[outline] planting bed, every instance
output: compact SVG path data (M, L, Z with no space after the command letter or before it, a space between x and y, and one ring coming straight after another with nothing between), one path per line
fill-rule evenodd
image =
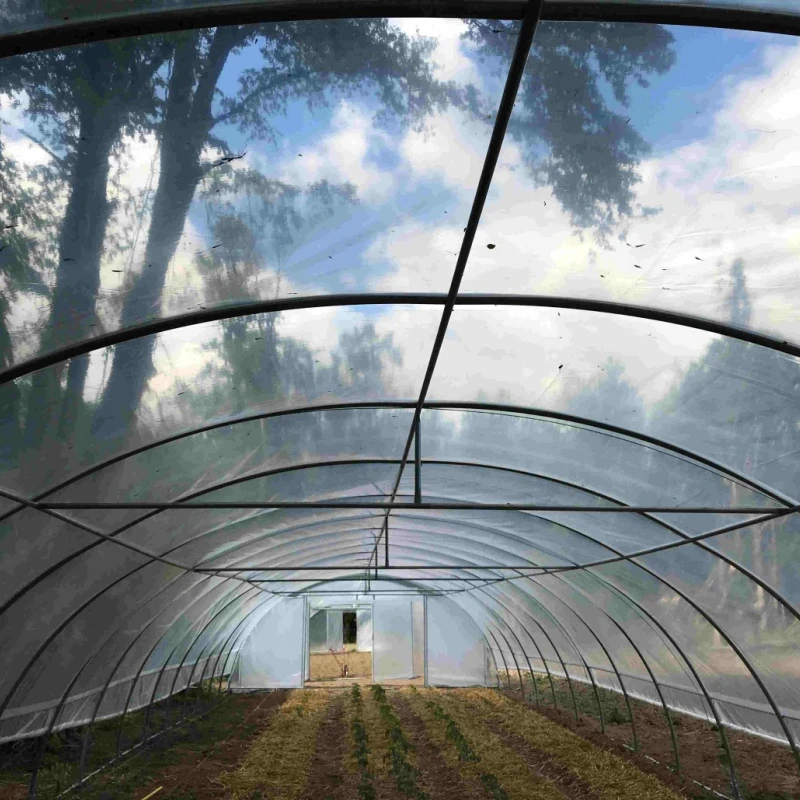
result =
M622 695L599 687L596 696L591 686L573 681L571 689L567 681L553 676L552 687L548 678L537 676L535 689L531 683L529 674L523 674L526 701L539 712L596 744L612 751L672 785L678 785L690 796L713 796L696 784L702 784L721 794L731 795L729 768L718 730L708 722L685 714L670 712L680 759L682 779L676 781L674 751L669 728L662 707L631 698L630 703L637 735L638 753L630 752L633 738L629 712ZM788 747L750 734L727 730L726 738L734 757L737 778L743 797L759 800L790 800L800 797L800 782L797 765ZM518 677L512 672L509 689L503 690L519 701L520 695ZM603 715L602 727L597 701L599 697ZM500 684L508 686L507 678L503 673ZM575 718L573 699L578 709L578 719ZM557 704L553 708L553 694Z
M611 692L600 695L607 736L592 719L582 716L579 724L561 708L535 709L510 693L489 689L437 689L352 684L348 687L234 695L207 715L114 769L100 773L80 796L92 800L111 800L120 797L142 800L153 791L152 800L427 800L675 800L710 796L700 787L658 767L625 747L632 728L623 701ZM39 797L46 798L57 795L53 776L69 770L77 734L61 733L61 751L50 750ZM541 702L555 694L560 707L574 696L584 716L592 699L597 717L597 697L580 686L569 687L558 682L536 687ZM0 799L21 800L28 794L20 772L8 764L0 776ZM648 704L632 703L640 743L645 750L651 740L646 730L657 720L647 719ZM766 791L744 795L753 800L772 800L793 796L790 789L784 793ZM95 736L104 749L103 727L99 725ZM687 745L685 761L696 758Z

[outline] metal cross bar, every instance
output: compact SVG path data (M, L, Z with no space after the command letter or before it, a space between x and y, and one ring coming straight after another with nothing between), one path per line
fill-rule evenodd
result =
M418 430L422 410L444 340L467 263L489 191L512 113L542 9L543 0L527 0L525 7L495 120L459 251L449 289L443 307L440 321L428 361L391 496L391 502L387 508L384 530L388 524L388 517L395 499L405 467L409 457L412 443Z
M160 502L153 501L135 502L83 502L79 501L39 503L33 506L42 510L122 510L126 509L159 510L227 510L238 509L247 510L270 509L371 509L389 511L418 510L489 511L609 513L714 514L735 514L750 515L770 513L773 509L764 506L689 506L683 507L656 505L644 506L591 506L572 504L562 505L540 504L437 502L405 503L374 501L355 501L338 500L332 501L219 502L186 502L182 501ZM800 505L774 508L776 514L797 513L800 509Z

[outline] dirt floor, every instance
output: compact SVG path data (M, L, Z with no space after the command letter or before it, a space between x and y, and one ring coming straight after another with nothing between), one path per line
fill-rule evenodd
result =
M487 800L680 800L713 797L707 790L646 758L672 762L670 739L662 711L646 703L632 702L640 751L632 753L630 720L623 702L612 692L601 693L606 734L589 714L590 702L597 718L597 698L581 686L572 687L581 716L576 724L567 685L557 682L536 686L540 702L551 702L554 688L559 707L534 706L530 681L523 702L515 691L358 685L366 679L355 678L342 688L317 689L231 695L206 717L111 770L102 771L79 795L86 800L144 799L153 792L152 800ZM731 736L744 800L781 800L800 797L789 749L739 734ZM714 731L703 721L674 715L684 774L729 796L730 790ZM23 800L28 788L21 775L0 768L0 800ZM63 737L57 761L48 762L53 775L77 752L69 744L75 737ZM42 800L58 794L51 779L42 783Z
M676 775L674 751L669 728L662 708L636 699L631 700L639 750L636 754L630 750L633 740L630 719L622 695L599 689L603 712L605 732L601 731L597 700L591 687L572 682L580 717L576 722L570 690L566 681L554 678L557 709L553 710L551 689L546 677L537 679L539 704L535 703L529 676L525 676L526 704L584 738L625 758L691 797L713 797L707 789L728 796L732 794L728 762L716 727L707 722L688 715L671 712L681 767L681 776ZM727 730L726 735L733 757L738 785L743 797L755 800L793 800L800 797L800 776L790 749L778 743L740 732ZM511 689L505 689L506 693L520 700L518 679L512 672Z
M215 783L221 769L239 761L289 695L285 690L231 695L207 714L155 740L151 746L113 768L105 769L73 796L86 800L116 800L120 798L138 800L155 791L154 799L197 800L225 797ZM75 763L81 750L71 744L80 741L82 729L73 729L51 737L45 769L39 782L38 798L49 800L73 782L76 776ZM27 750L39 740L27 740L25 749L4 745L0 754L0 800L23 800L28 797ZM100 758L89 759L89 767L98 766L112 755L116 745L117 719L97 725L94 733L95 749L101 751ZM130 734L134 731L141 715L129 714L124 727ZM151 720L152 730L157 732L159 722L155 714ZM107 739L111 741L111 751L106 750ZM58 782L53 779L54 774L62 779Z

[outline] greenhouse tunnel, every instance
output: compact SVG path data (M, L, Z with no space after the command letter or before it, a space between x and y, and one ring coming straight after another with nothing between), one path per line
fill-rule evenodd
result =
M423 686L538 686L536 678L603 690L707 721L722 733L742 731L785 747L800 767L800 205L800 2L796 0L386 0L129 0L1 0L0 28L0 745L34 739L146 710L191 687L300 688L309 679L308 652L342 649L342 608L378 676L417 679Z

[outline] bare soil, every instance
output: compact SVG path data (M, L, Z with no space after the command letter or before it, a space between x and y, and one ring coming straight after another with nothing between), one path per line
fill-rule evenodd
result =
M220 796L220 789L216 782L217 777L222 773L236 768L246 753L250 744L267 726L276 709L284 702L288 695L284 690L265 694L259 693L237 695L230 699L241 706L242 722L230 732L227 738L213 743L205 750L184 760L180 765L167 767L164 771L154 777L141 791L142 798L159 786L165 787L157 796L161 800L171 797L180 798L188 796L196 800L211 800Z
M408 738L414 743L416 766L420 770L422 787L434 800L483 800L484 794L479 794L462 780L461 775L443 757L437 746L433 743L428 735L423 722L413 711L404 697L398 692L391 692L389 698Z
M357 777L348 772L346 766L346 757L350 741L345 716L345 697L341 694L332 701L327 717L320 727L317 737L315 757L305 790L301 796L301 800L346 800L356 797Z
M571 710L553 709L552 705L536 705L526 699L525 704L595 744L633 763L643 771L655 775L665 783L690 798L705 798L713 796L698 784L708 787L721 794L731 796L730 778L723 762L719 735L708 722L672 711L681 764L681 777L673 771L675 761L668 727L662 708L635 699L631 701L640 749L637 754L628 749L632 739L630 723L606 724L606 734L601 733L599 720L582 714L577 722ZM743 796L771 800L800 798L800 784L797 767L789 748L756 736L728 730L727 735L734 757L737 775ZM519 701L519 690L505 692Z
M600 795L592 786L575 774L551 755L530 745L523 737L510 732L500 724L492 720L486 720L485 723L490 730L497 735L512 749L525 760L532 771L555 783L559 790L567 800L600 800Z

